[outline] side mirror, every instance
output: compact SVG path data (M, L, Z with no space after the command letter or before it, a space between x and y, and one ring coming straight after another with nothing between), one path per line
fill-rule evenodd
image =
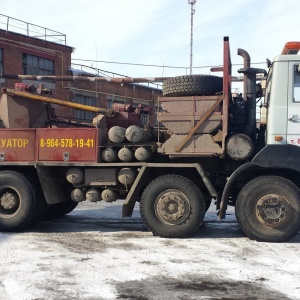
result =
M267 58L266 57L266 62L267 68L270 68L272 64L272 62Z

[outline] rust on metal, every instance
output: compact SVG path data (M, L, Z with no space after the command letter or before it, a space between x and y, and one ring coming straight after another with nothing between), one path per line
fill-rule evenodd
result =
M175 148L175 151L178 152L182 149L184 145L188 142L197 130L203 123L212 113L218 106L222 102L223 98L222 96L219 96L218 100L215 103L201 118L193 128L192 128L188 134L180 144L180 145Z
M228 113L229 103L231 88L231 84L233 79L232 74L232 67L230 49L229 41L229 37L224 37L223 42L223 66L221 67L210 68L212 72L217 72L222 71L223 73L223 93L224 97L223 102L222 116L223 114L222 131L223 135L222 142L222 149L225 150L225 140L228 133ZM239 80L234 80L237 81L241 81Z
M222 72L223 71L223 67L213 67L209 70L212 72Z
M25 162L34 161L36 158L36 145L35 140L36 142L35 133L36 133L35 129L0 129L0 161L3 162L9 161L14 162Z
M197 123L205 113L219 98L219 96L187 96L183 97L158 97L158 101L163 111L158 113L158 121L162 123L165 127L173 133L178 134L188 134L190 131ZM211 133L214 129L220 125L222 120L221 111L221 107L218 107L205 121L197 130L194 134L205 133Z
M51 76L33 75L29 75L7 74L1 74L0 78L10 79L14 79L19 80L17 79L26 80L37 80L41 81L43 80L66 81L86 81L90 82L99 81L103 81L115 83L145 83L158 82L162 82L165 80L171 78L169 77L135 77L137 78L129 77L124 77L126 78L118 77L120 78L114 77L102 77L94 76L96 77L90 76Z
M114 114L113 110L109 110L81 104L70 102L63 100L47 97L36 94L28 93L29 92L16 91L13 89L8 88L4 88L0 91L3 93L10 95L24 97L24 98L48 103L56 104L82 110L99 113L106 114L107 114L111 117L115 115Z
M99 148L98 147L98 130L95 128L39 128L36 131L36 142L38 146L38 161L50 161L79 162L79 161L86 162L97 162Z
M222 150L225 151L225 140L228 133L228 116L229 102L231 90L231 82L232 69L231 58L229 42L229 37L224 37L223 52L223 69L224 67L223 74L223 93L224 97L223 102L223 109L222 113L223 117L222 128L223 137L222 144Z

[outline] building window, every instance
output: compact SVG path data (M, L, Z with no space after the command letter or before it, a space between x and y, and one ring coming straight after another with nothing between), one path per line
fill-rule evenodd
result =
M125 104L125 98L113 95L109 95L107 98L107 109L111 109L114 103L115 104Z
M3 49L0 48L0 73L3 74L4 73L3 68L3 64L4 66L3 61Z
M107 98L107 109L111 109L113 104L113 99L111 98Z
M133 105L135 107L138 109L139 107L140 115L140 126L144 126L148 125L149 121L148 119L149 117L150 111L148 105L142 104L145 101L141 101L139 102L134 102Z
M97 101L95 97L92 97L80 95L75 95L74 102L80 104L87 105L95 107L97 107ZM92 121L94 117L96 117L97 114L96 113L82 110L76 110L75 115L76 119L84 121Z
M55 75L54 65L54 61L40 57L28 54L23 54L23 74L26 75Z

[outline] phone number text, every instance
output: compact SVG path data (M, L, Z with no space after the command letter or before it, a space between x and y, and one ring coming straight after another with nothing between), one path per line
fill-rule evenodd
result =
M40 139L39 144L39 145L42 149L43 147L50 148L60 147L63 148L82 148L86 147L91 148L89 147L94 147L94 139L81 139L63 138L57 139L53 138L49 138L47 139Z

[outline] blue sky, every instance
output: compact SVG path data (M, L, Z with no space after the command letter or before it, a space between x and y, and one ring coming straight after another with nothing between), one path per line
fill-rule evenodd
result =
M67 44L77 49L73 54L73 59L80 59L180 67L186 67L181 69L174 68L131 66L126 65L89 62L81 62L88 65L134 77L145 76L173 76L189 74L190 54L190 6L187 0L80 0L65 1L59 0L28 0L22 4L20 0L1 0L1 14L6 15L61 32L67 35ZM300 5L300 0L197 0L195 7L194 28L193 67L217 65L222 64L222 43L224 35L230 37L232 63L242 63L242 58L236 55L237 48L242 48L248 51L253 62L264 62L266 57L272 59L281 52L285 42L294 40L300 41L299 19ZM192 70L194 74L208 74L209 68Z

